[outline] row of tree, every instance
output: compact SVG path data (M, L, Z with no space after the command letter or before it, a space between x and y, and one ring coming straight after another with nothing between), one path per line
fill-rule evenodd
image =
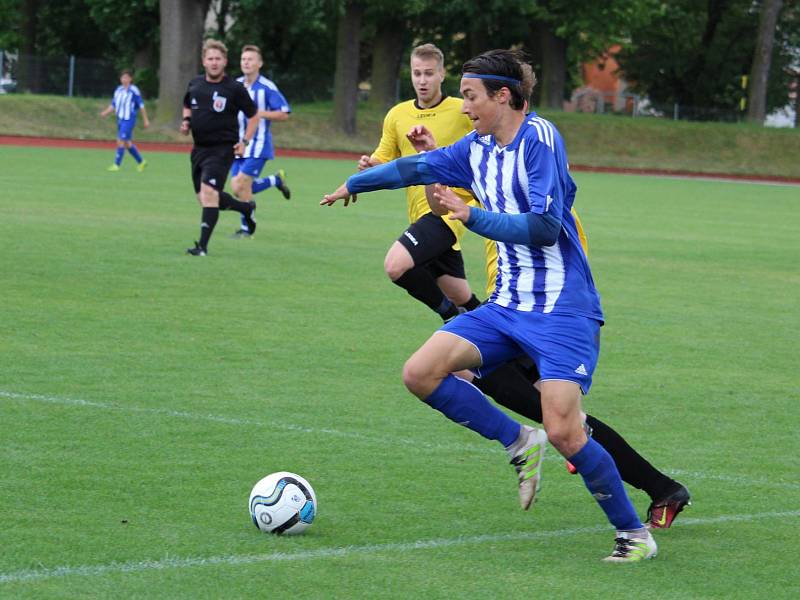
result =
M534 0L277 0L77 0L0 0L0 48L17 48L24 54L106 57L120 66L133 66L160 99L159 121L176 120L185 82L199 70L199 49L204 36L220 37L232 50L232 61L239 59L236 51L243 43L257 43L264 51L268 72L294 102L334 97L336 120L346 132L353 132L359 82L370 81L370 102L383 106L395 102L411 45L431 40L444 50L451 72L457 73L461 61L492 47L519 47L529 54L541 81L534 99L535 105L558 108L579 81L580 65L619 43L623 48L617 58L625 78L652 101L736 111L743 97L742 76L749 76L748 105L750 119L761 122L766 111L787 104L789 90L800 69L800 8L795 0Z

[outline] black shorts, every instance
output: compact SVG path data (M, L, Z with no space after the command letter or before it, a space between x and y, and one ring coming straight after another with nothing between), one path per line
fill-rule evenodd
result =
M461 252L451 248L457 241L455 234L445 223L442 218L431 213L427 213L409 226L397 240L409 251L415 265L427 268L435 278L445 275L449 275L461 279L466 279L465 268Z
M192 176L195 192L199 194L201 182L212 187L218 191L222 191L234 160L234 150L230 143L212 146L193 147L191 154L191 162Z

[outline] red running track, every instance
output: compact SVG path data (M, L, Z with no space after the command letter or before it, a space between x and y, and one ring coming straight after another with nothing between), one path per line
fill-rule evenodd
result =
M686 178L695 178L740 181L744 182L800 185L800 178L768 175L749 175L717 172L705 173L682 170L600 167L570 164L570 169L577 172L592 172L617 174L647 175ZM108 149L114 147L115 141L87 140L18 136L0 136L0 145L31 147ZM354 160L358 160L360 154L352 152L342 152L288 149L279 148L275 152L280 156L287 157ZM179 152L188 153L192 147L188 141L183 143L137 142L137 146L144 152Z

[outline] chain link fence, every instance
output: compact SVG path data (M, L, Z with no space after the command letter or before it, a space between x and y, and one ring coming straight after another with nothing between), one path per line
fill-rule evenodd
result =
M564 109L571 112L579 112L601 114L611 114L635 117L652 117L679 120L730 122L738 122L747 120L746 112L739 109L727 109L704 106L700 107L673 103L653 103L648 98L635 94L612 94L597 91L591 88L579 88L574 92L570 101L565 103Z
M74 96L102 97L110 95L116 85L118 74L112 62L96 59L79 58L74 56L44 57L11 52L0 49L0 93L29 93Z

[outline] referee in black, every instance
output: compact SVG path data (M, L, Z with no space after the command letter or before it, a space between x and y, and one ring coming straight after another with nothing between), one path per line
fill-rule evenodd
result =
M181 132L186 136L191 131L194 143L191 155L192 177L195 191L202 208L200 239L187 253L194 256L206 256L208 243L218 219L220 210L234 210L244 215L252 235L257 227L253 217L255 202L242 202L223 190L231 167L236 155L242 155L258 126L257 108L243 85L224 74L227 63L227 49L224 44L216 40L210 39L205 41L202 51L202 61L205 73L191 80L184 98ZM239 127L237 117L240 110L249 118L243 140L239 138Z

